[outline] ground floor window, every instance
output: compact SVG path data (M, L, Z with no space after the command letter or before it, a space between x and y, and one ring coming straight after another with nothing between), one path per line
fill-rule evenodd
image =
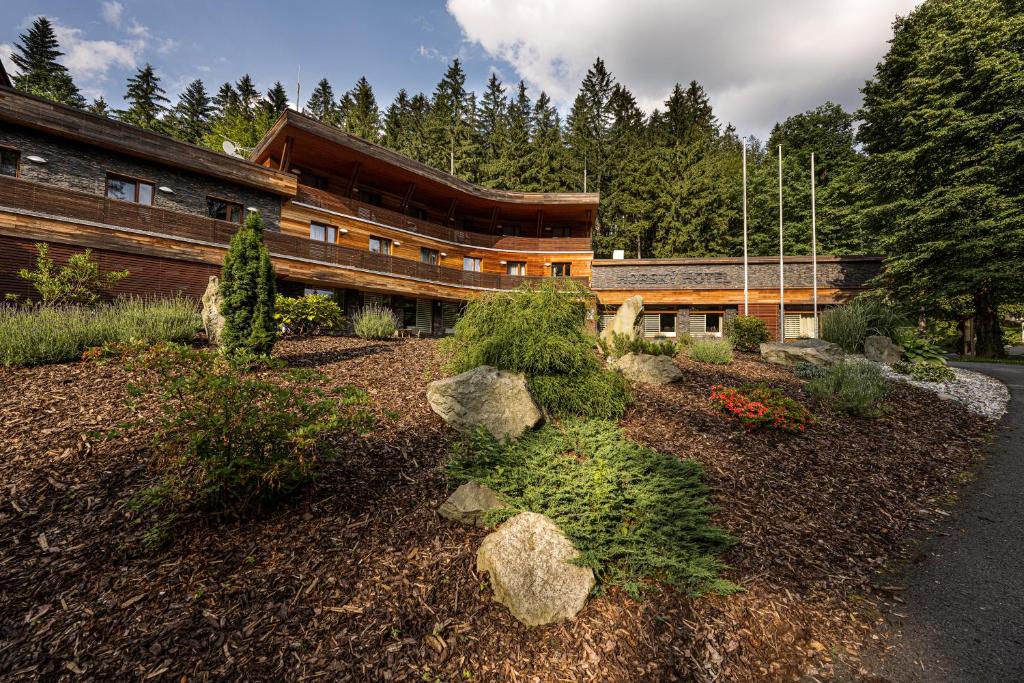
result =
M815 337L814 320L813 312L799 312L791 313L787 312L785 316L785 335L787 339L811 338Z
M676 337L676 312L670 312L648 311L644 313L642 317L643 333L645 337Z
M722 326L724 315L723 311L691 311L689 318L688 331L691 336L698 337L702 337L711 336L718 337L722 336Z

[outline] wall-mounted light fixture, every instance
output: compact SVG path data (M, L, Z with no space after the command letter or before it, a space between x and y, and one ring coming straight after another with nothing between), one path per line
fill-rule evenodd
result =
M543 265L548 267L552 265L549 261L548 263L546 263Z
M442 257L447 257L448 255L447 253L443 252L442 251L439 255Z
M249 212L253 212L259 214L259 209L255 207L249 206L251 207L247 207L247 211Z
M396 240L394 242L393 240L393 245L396 246L400 246L401 244L401 242Z
M35 155L29 155L25 156L26 160L38 164L45 164L48 162L45 158Z
M501 265L506 265L507 263L508 262L503 260L501 261L500 262Z
M156 189L161 192L163 193L172 195L176 192L171 188L167 186L160 186Z
M344 228L339 228L338 232L340 233L338 234L346 234L350 231L348 229Z

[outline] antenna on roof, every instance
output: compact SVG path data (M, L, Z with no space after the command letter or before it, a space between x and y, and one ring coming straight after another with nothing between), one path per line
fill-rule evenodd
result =
M301 73L301 64L297 68L296 87L296 92L295 107L296 111L301 113L302 109L300 101L301 87L301 83L300 79Z

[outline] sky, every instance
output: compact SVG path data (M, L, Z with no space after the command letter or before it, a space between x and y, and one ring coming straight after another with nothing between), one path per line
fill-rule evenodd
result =
M707 90L720 121L734 124L741 135L766 137L774 123L830 100L853 110L860 104L860 89L886 51L893 20L918 5L918 0L411 0L303 2L219 0L4 0L0 5L0 58L11 71L10 50L35 16L44 15L54 21L65 55L62 59L88 99L102 94L113 108L122 106L126 79L143 63L152 62L172 102L190 80L202 77L209 91L248 72L263 91L280 79L293 99L299 82L303 102L320 78L327 77L338 94L350 88L360 76L368 77L383 110L400 88L430 93L453 57L462 58L468 75L467 88L481 93L492 71L508 84L524 79L533 97L544 89L564 113L568 110L586 71L598 55L648 112L661 105L674 84L698 80Z

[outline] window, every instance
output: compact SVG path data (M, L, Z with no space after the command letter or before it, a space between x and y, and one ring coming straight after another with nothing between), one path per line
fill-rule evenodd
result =
M663 334L668 334L675 335L676 327L676 313L660 313L660 332Z
M153 204L154 185L150 182L119 176L107 175L106 197L113 199L141 204Z
M426 220L427 216L426 212L423 208L416 206L409 206L406 211L407 215L416 219Z
M312 240L333 243L336 241L336 234L337 228L329 225L315 222L311 222L310 227L310 239Z
M439 251L427 248L420 248L420 261L427 264L436 265L439 263Z
M18 176L20 155L19 151L5 148L0 148L0 175L14 176Z
M551 264L553 278L554 277L569 277L571 274L571 263L565 262Z
M334 291L329 289L320 289L308 287L304 287L304 295L308 296L311 295L316 295L334 299Z
M564 238L570 236L570 228L563 226L558 227L552 227L552 237L559 238Z
M374 236L370 236L369 241L369 252L374 253L388 255L392 255L392 240Z
M298 183L306 186L313 187L317 189L326 190L328 185L327 178L303 170L299 172Z
M519 225L514 225L506 224L502 226L502 236L520 236L520 229Z
M526 262L520 261L509 261L507 264L507 274L509 275L526 276Z
M207 208L208 216L215 219L223 220L235 223L242 223L244 212L243 206L238 203L220 199L213 197L207 197Z
M688 331L691 336L714 336L718 337L722 336L722 325L723 313L710 311L708 312L690 312L689 319Z
M463 270L477 272L481 272L482 268L482 261L480 258L464 257L463 262Z
M357 190L359 198L364 203L379 207L382 206L382 198L381 194L364 189Z

